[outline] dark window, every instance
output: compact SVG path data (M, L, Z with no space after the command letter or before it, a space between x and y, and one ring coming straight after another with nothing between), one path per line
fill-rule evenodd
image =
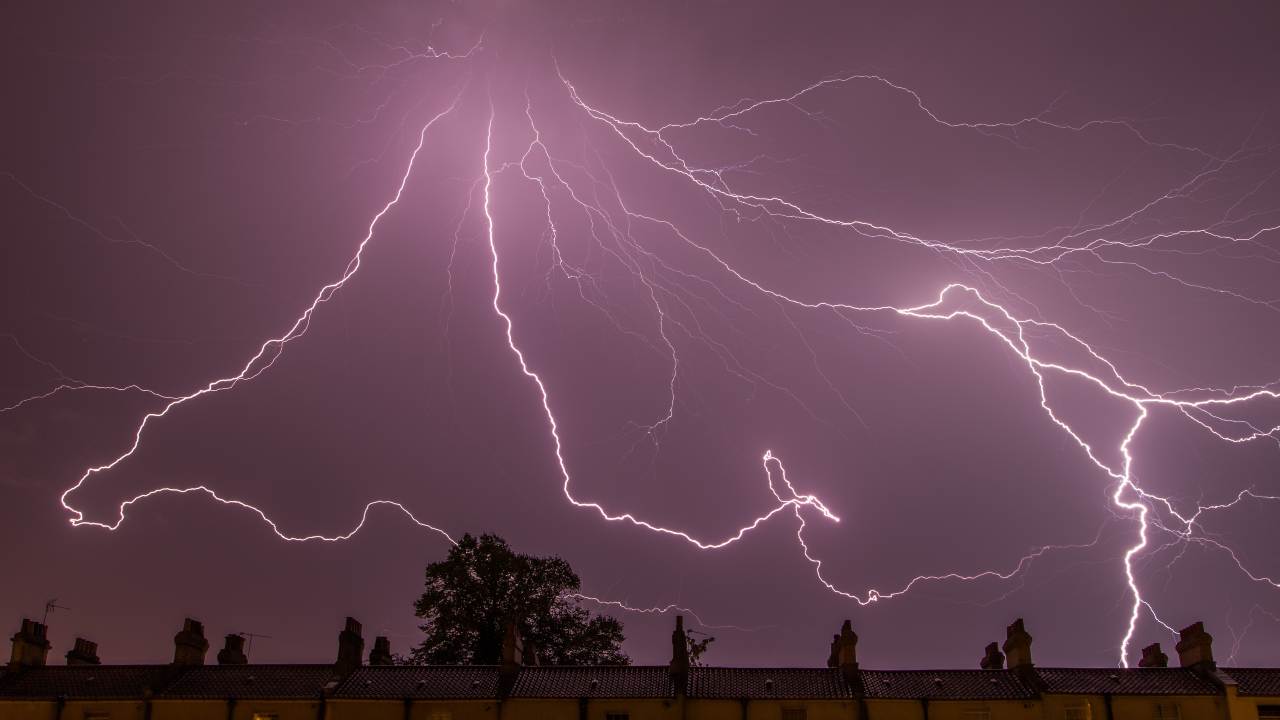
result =
M629 713L623 712L607 712L605 715L605 720L629 720Z
M1280 719L1280 705L1258 705L1257 708L1260 720L1267 719Z
M806 708L784 708L782 711L782 720L806 720L807 717Z

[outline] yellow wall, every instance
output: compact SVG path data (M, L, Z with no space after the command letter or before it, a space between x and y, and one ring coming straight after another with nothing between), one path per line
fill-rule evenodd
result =
M1226 698L1231 720L1258 720L1258 705L1280 705L1280 697L1274 696L1257 696L1239 697L1234 686L1228 686Z
M1157 705L1177 705L1180 720L1227 720L1227 706L1222 696L1117 696L1112 699L1113 720L1156 720ZM1099 720L1099 716L1095 714L1094 719ZM1055 717L1046 720L1057 720Z
M144 703L140 701L68 701L65 705L61 716L63 720L81 720L89 713L106 713L111 720L141 720L144 716ZM0 701L0 720L52 720L57 717L57 703L53 701Z
M153 701L152 720L227 720L228 704L226 700L188 700L162 699ZM233 720L252 720L255 713L276 713L280 720L318 720L319 701L279 701L242 699L236 701Z
M27 701L5 701L0 704L0 718L7 720L52 720L55 716L55 707L53 702Z

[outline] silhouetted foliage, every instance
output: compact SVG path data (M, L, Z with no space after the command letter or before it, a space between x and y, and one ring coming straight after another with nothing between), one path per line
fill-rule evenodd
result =
M703 657L706 653L710 645L714 642L716 638L706 633L698 632L690 629L685 631L686 641L688 652L689 664L693 667L699 667L705 664ZM694 636L702 636L701 639Z
M501 537L486 534L477 538L465 534L444 560L429 564L425 571L425 591L415 604L416 615L425 621L420 627L427 636L412 652L412 661L425 664L496 664L501 662L501 650L507 622L515 620L524 639L534 647L540 662L547 664L629 664L629 658L621 651L622 624L613 617L592 614L569 595L577 592L581 582L568 563L557 557L535 557L513 552Z

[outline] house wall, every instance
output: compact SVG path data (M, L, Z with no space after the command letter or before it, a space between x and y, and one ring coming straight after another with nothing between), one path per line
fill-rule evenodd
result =
M1280 705L1280 696L1239 696L1236 687L1228 685L1226 699L1230 720L1259 720L1258 705Z
M232 714L228 716L229 704L227 700L197 700L153 699L151 720L229 720L252 720L255 714L276 714L280 720L319 720L320 701L292 701L241 699L235 702Z
M82 720L86 717L95 717L102 714L110 720L142 720L145 715L145 703L141 701L85 701L71 700L64 703L61 710L61 720ZM59 704L52 700L24 701L6 701L0 702L0 720L54 720L59 718Z

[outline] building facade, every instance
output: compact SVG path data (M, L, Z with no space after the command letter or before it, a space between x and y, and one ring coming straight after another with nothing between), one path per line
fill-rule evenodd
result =
M95 643L79 638L61 666L45 664L50 648L45 625L25 619L13 639L12 659L0 677L0 720L1013 720L1280 720L1280 669L1217 668L1212 657L1212 638L1199 622L1183 630L1177 648L1179 667L1170 667L1158 644L1145 648L1139 668L1040 668L1031 662L1031 637L1020 619L1008 627L1004 644L989 644L977 670L872 670L860 668L856 655L857 637L847 620L832 642L826 667L800 668L691 667L679 618L672 637L672 662L663 666L544 666L529 658L517 633L509 627L501 666L394 666L387 638L377 638L365 664L360 624L349 617L339 636L337 660L332 664L250 665L241 635L228 635L215 665L204 664L209 645L200 622L188 619L174 639L174 662L162 665L101 665Z

